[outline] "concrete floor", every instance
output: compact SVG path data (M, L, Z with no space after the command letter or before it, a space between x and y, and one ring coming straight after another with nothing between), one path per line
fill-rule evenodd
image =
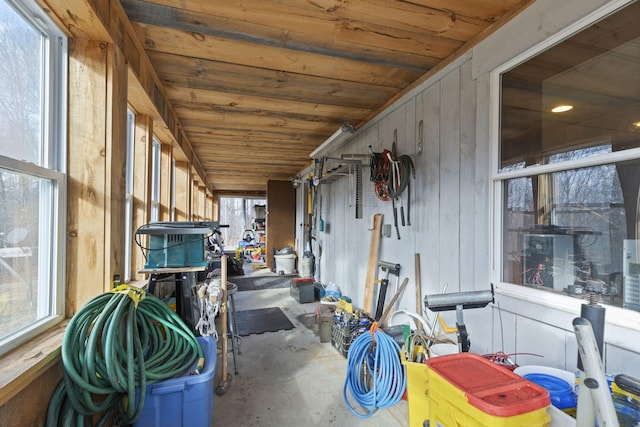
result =
M288 288L237 292L234 297L237 310L272 307L280 307L296 328L289 330L253 335L242 338L238 360L238 374L233 376L234 370L232 354L228 354L227 367L233 378L222 396L215 395L213 402L213 426L328 426L409 426L407 401L402 401L393 407L379 410L367 419L362 419L350 412L343 399L343 389L346 372L346 359L329 343L321 343L313 314L316 303L300 304L290 296ZM220 384L222 358L219 353L214 388Z

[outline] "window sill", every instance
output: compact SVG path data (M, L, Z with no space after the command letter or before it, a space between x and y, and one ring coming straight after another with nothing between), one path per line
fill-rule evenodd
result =
M65 329L70 321L66 320L51 329L24 344L0 358L0 406L5 404L27 386L38 378L59 360L61 356L61 347Z

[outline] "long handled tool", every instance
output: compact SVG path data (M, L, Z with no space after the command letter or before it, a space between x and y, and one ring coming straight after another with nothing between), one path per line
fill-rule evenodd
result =
M220 383L219 384L215 391L218 396L224 395L232 379L231 373L228 373L227 360L227 345L227 329L228 327L227 322L228 318L227 313L228 308L227 303L227 256L223 255L221 258L221 280L222 300L220 308L220 314L222 349L222 358L221 367L222 371Z
M379 321L383 313L384 305L386 297L387 290L389 282L389 275L392 274L396 275L396 292L399 278L400 264L395 264L383 261L380 261L378 265L385 273L385 278L380 280L380 285L377 304L376 312L374 318L377 321Z
M395 293L387 306L378 322L380 326L385 326L385 325L393 307L400 296L403 292L410 278L405 278L400 286Z

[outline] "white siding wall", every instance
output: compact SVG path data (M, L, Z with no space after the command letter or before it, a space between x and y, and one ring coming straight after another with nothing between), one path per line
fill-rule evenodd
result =
M538 0L518 17L418 88L409 93L364 127L347 144L330 155L337 157L343 153L367 154L370 145L375 152L391 148L395 129L398 137L398 153L412 155L416 169L416 180L412 182L411 226L400 227L401 240L397 239L393 227L391 238L382 237L379 260L402 264L400 279L409 278L409 285L397 306L415 311L415 286L414 253L421 255L422 295L440 293L446 284L448 292L489 289L496 266L491 245L492 234L491 129L492 112L491 71L602 7L623 4L598 0ZM465 310L464 317L470 336L473 351L480 353L503 351L507 353L533 353L544 357L518 355L518 364L543 364L573 371L576 367L577 349L571 321L580 312L554 304L536 303L497 290L495 305L482 309ZM322 185L322 214L326 231L319 233L317 241L322 247L319 278L323 283L335 282L357 307L362 305L373 214L382 212L385 224L394 224L391 203L378 201L372 193L368 167L364 169L365 206L363 219L355 219L354 210L349 205L349 178L341 178L331 184ZM605 332L605 361L608 372L629 374L640 378L640 323L628 324L608 323ZM417 133L420 120L424 123L424 148L417 154ZM444 317L448 324L455 324L455 312L445 312ZM393 277L387 296L387 302L394 293L395 281ZM313 251L318 258L319 252L317 244ZM396 322L405 320L398 315Z

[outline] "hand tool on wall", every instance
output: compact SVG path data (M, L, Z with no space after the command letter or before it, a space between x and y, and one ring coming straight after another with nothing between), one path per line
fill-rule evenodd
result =
M385 277L380 280L380 285L377 304L376 312L374 318L377 322L380 320L382 315L388 287L389 281L389 275L392 274L396 275L396 292L398 289L398 283L399 277L400 265L383 261L380 261L378 265L385 273Z
M396 230L397 238L399 241L400 239L400 235L399 230L397 213L397 209L394 198L392 198L392 205L394 221L394 226Z

